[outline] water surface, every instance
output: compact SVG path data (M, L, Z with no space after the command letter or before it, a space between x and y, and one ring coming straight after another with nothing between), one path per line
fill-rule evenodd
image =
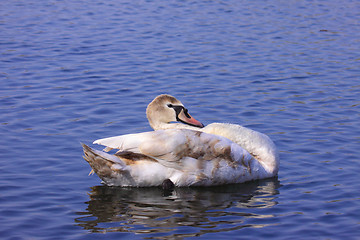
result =
M360 235L360 184L358 178L360 167L359 149L360 95L360 33L359 18L360 6L357 1L190 1L18 1L0 2L0 217L0 239L108 239L131 238L179 239L183 238L222 239L358 239ZM227 122L240 124L269 135L280 149L281 166L278 177L249 183L209 188L181 188L168 193L157 188L141 189L104 187L96 176L88 176L90 168L82 158L81 141L88 144L98 138L150 130L145 115L146 106L157 94L170 93L180 99L195 118L206 124L213 122Z

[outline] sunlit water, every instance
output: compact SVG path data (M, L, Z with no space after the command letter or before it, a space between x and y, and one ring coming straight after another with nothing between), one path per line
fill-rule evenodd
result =
M360 29L359 20L360 4L356 1L329 1L40 1L1 1L0 7L0 239L99 239L140 238L266 239L360 239L360 185L359 181L360 161L359 153L360 139ZM213 122L228 122L240 124L267 134L274 140L280 151L281 165L278 177L256 182L210 188L178 188L171 192L165 192L158 188L140 189L105 187L97 176L88 176L90 168L82 158L81 142L89 144L98 138L150 130L145 115L146 105L159 93L168 93L177 97L187 106L194 117L206 124Z

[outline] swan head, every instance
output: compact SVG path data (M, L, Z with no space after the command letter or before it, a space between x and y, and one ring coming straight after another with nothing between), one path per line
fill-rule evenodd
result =
M149 121L151 127L156 130L159 129L164 129L166 125L172 122L181 122L188 125L201 128L205 126L204 125L192 117L188 112L188 111L181 102L174 97L166 94L163 94L156 97L148 106L146 111L147 117Z

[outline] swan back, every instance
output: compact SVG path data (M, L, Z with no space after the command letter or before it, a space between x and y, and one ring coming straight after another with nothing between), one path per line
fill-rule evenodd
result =
M260 162L269 173L276 175L278 171L279 167L279 155L275 145L271 139L266 135L261 133L242 126L233 124L225 123L213 123L208 125L204 128L200 130L207 133L218 135L225 137L229 139L248 151L252 156Z

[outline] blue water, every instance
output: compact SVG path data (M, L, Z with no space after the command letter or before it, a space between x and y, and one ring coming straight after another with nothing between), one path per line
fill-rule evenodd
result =
M0 2L0 238L5 239L183 239L360 239L360 159L359 155L360 137L360 5L358 1L173 1L49 1L20 0ZM91 167L82 159L81 141L88 144L98 138L150 130L145 114L146 105L159 93L169 93L181 100L195 118L206 124L213 122L229 122L243 125L267 134L273 139L280 151L281 165L278 177L250 183L210 188L178 188L168 194L157 188L142 189L116 188L104 186L96 175L88 176Z

